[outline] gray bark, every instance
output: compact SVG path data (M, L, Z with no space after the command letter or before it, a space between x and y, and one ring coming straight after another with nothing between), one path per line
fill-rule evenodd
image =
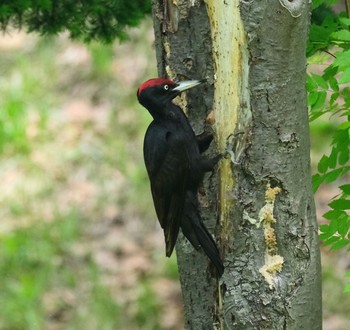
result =
M185 329L322 329L320 263L315 212L311 186L308 117L306 102L305 77L306 64L305 51L310 8L301 0L242 1L238 10L232 14L235 20L242 20L243 35L237 35L240 25L232 31L224 24L226 32L221 35L220 24L225 22L214 20L220 9L230 19L232 4L197 1L156 0L153 11L159 76L166 76L177 80L207 78L209 83L191 91L181 101L197 134L206 129L215 131L217 146L210 149L212 154L223 150L230 139L228 133L243 133L236 136L239 144L231 147L240 155L238 165L229 159L223 160L217 172L207 177L199 194L203 219L207 227L216 237L223 256L226 269L222 280L217 281L206 257L193 250L187 240L180 236L176 249L185 308ZM221 69L222 59L231 54L220 54L221 46L231 42L239 59L239 69ZM220 83L220 75L232 75L232 81L227 81L228 91L220 92L227 78ZM238 97L239 104L230 106L230 92ZM234 36L231 41L224 39L229 35ZM238 8L238 1L233 1L234 8ZM228 106L221 107L228 97ZM231 122L223 118L228 114Z

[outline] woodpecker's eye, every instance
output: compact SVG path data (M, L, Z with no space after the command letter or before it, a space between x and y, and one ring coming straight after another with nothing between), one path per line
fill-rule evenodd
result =
M165 89L163 90L168 90L169 89L169 85L165 84L163 88Z

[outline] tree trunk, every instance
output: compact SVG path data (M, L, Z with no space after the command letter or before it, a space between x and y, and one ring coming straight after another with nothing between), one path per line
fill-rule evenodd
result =
M242 1L192 0L155 0L153 8L154 24L159 75L179 80L207 78L207 85L190 91L178 101L186 111L197 134L205 129L214 131L216 144L209 152L223 152L228 146L236 155L221 161L217 172L207 177L199 194L202 217L208 229L216 236L226 269L221 281L217 281L206 257L191 248L186 239L180 236L176 248L185 309L185 329L322 329L320 263L316 222L310 175L308 113L306 103L305 77L306 63L305 52L309 19L309 5L300 0Z

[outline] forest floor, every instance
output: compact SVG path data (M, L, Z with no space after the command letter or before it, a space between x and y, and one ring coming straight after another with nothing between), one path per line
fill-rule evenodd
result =
M143 329L183 329L181 296L175 256L169 259L164 257L163 236L155 217L142 157L142 140L151 116L137 103L135 95L138 85L149 77L156 76L151 23L146 21L140 28L131 31L129 41L108 46L95 43L87 45L72 41L65 35L54 38L43 38L16 32L0 37L0 185L0 329L58 330L69 329ZM349 330L350 295L343 292L346 281L344 275L350 264L350 254L322 249L324 294L324 330ZM332 123L326 121L312 124L313 142L312 158L315 164L328 143L327 135L332 129ZM316 196L318 216L321 222L329 200L338 193L335 185L321 187Z

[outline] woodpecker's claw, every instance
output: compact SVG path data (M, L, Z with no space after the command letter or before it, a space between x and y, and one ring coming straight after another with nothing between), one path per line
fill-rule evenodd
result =
M237 161L236 162L236 157L234 152L231 150L225 150L224 156L226 159L230 159L232 163L236 164L234 165L238 165L241 163Z
M233 151L235 150L236 151L238 143L238 141L237 136L243 134L243 132L239 132L235 134L231 134L227 137L226 148L224 156L226 159L230 159L233 164L238 165L241 163L238 160L237 154Z

